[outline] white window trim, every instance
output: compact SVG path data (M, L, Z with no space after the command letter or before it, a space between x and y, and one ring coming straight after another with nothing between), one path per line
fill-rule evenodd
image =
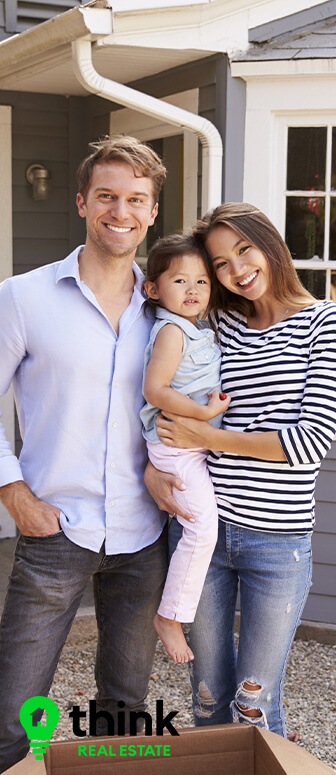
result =
M13 249L12 226L12 107L0 105L0 162L1 176L0 199L0 221L1 243L0 282L13 274ZM14 451L15 440L14 407L12 388L10 388L6 395L0 398L0 410L2 414L2 421L6 429L7 437ZM11 537L16 535L15 523L4 507L0 503L0 538Z
M198 137L190 131L180 131L176 126L162 122L152 117L130 109L121 109L110 114L110 133L120 132L131 135L144 142L152 140L182 134L184 139L183 199L183 229L187 229L194 225L197 219L198 158ZM187 91L168 96L163 101L197 114L198 113L199 89L192 89Z
M285 237L286 199L287 149L288 127L327 127L327 135L329 142L327 146L327 158L326 171L327 187L325 191L326 207L325 211L326 223L329 222L330 206L330 197L331 145L330 131L332 125L336 127L336 111L318 111L280 112L274 113L274 146L272 180L272 210L270 216L281 234ZM301 269L336 270L336 261L314 261L294 260L295 267ZM326 273L326 295L330 296L330 272ZM290 195L300 195L300 192L294 192ZM322 191L316 194L321 195ZM302 193L306 195L307 191Z

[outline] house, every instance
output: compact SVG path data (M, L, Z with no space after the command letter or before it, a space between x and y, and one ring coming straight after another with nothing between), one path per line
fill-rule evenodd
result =
M149 141L165 159L169 173L156 223L139 252L139 261L144 260L150 243L158 236L192 224L199 213L222 200L247 200L263 208L287 240L303 282L320 298L336 296L336 0L95 0L83 6L78 0L0 0L0 164L1 168L0 217L2 240L0 279L64 257L83 237L83 224L75 209L76 169L90 141L107 133L121 131ZM336 624L336 562L335 489L336 449L334 444L319 474L317 490L317 526L314 538L314 584L305 609L305 619ZM31 165L42 165L50 174L50 193L47 199L35 199L25 173ZM9 436L14 438L14 420L11 393L0 400ZM0 517L2 537L13 533L13 523L3 510Z

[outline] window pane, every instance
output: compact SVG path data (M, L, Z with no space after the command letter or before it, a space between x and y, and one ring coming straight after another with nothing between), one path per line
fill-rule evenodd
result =
M287 180L287 190L325 190L326 154L327 127L289 127L288 132Z
M332 127L332 160L331 181L331 188L332 190L336 190L336 127Z
M325 288L326 280L326 272L317 270L310 270L297 270L299 278L307 290L315 297L319 299L326 299L326 292Z
M315 197L288 197L286 203L286 235L285 239L293 258L305 260L312 259L323 259L324 231L325 202L323 198Z
M336 198L331 196L330 201L330 245L329 260L336 260Z

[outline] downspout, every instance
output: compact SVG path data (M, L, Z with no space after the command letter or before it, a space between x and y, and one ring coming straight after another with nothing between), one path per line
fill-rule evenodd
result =
M165 121L178 127L183 130L188 130L197 134L202 144L202 214L221 203L222 193L222 161L223 149L222 142L219 132L210 121L198 115L182 109L119 83L103 77L93 68L91 42L83 37L72 42L72 54L74 70L76 76L83 87L96 95L137 111Z

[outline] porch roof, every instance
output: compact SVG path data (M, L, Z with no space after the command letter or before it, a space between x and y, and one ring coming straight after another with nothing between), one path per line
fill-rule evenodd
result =
M122 28L119 34L116 29L115 18L109 0L93 0L84 6L76 7L20 34L15 35L0 42L0 89L53 94L86 96L88 92L78 81L72 65L72 42L81 38L85 38L93 42L92 58L95 69L103 76L124 84L212 55L214 50L201 49L175 44L167 33L166 45L155 45L155 41L145 40L144 45L134 45L133 41L129 41Z

